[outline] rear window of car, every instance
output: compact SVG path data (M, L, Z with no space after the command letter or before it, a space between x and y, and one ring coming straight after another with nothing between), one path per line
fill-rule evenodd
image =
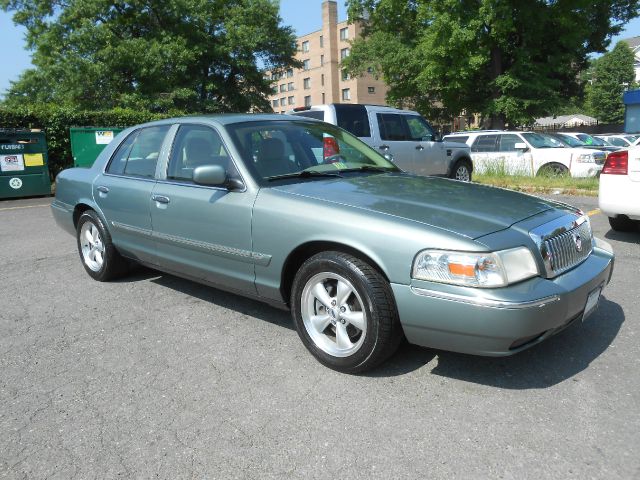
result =
M171 125L163 125L159 126L142 128L125 139L116 151L107 168L107 173L113 174L151 178L155 176L156 167L163 141Z
M496 151L496 147L498 135L479 135L474 142L471 147L471 152L492 152Z

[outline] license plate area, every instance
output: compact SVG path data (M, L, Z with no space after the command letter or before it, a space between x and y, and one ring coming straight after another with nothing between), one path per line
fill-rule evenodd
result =
M583 316L581 321L584 321L590 314L594 312L598 305L602 290L601 285L588 294Z

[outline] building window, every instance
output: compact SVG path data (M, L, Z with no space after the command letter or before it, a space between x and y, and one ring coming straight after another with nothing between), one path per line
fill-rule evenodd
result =
M272 101L272 106L274 107L278 107L279 104L278 99L276 99Z
M278 89L277 85L273 87L272 88L272 94L276 94L278 93Z
M293 77L294 71L293 73L293 69L289 69L288 71L287 69L286 76L289 78Z
M341 29L340 30L340 40L342 40L343 41L348 39L348 28L346 27Z
M280 92L285 92L286 90L286 86L285 84L281 84L279 88L280 90Z
M310 80L312 80L308 77L303 79L303 88L305 89L309 89L311 88L310 84Z
M323 48L323 37L324 36L320 35L319 40L319 44L320 48Z
M342 100L349 101L347 100L351 100L350 89L348 88L344 89L342 89Z
M342 70L342 80L345 81L350 80L350 75L346 70Z
M368 93L371 94L375 94L375 87L370 87L372 86L368 87Z
M288 99L288 103L289 105L293 105L295 102L295 97L293 96L289 96Z
M310 61L307 59L303 61L303 70L305 70L305 71L310 69Z
M294 89L294 84L295 83L291 82L289 84L288 82L287 88L288 86L288 91L293 91Z
M309 52L309 41L306 41L302 42L302 51L305 53Z
M311 96L305 96L304 99L304 106L306 107L311 106Z
M325 104L325 94L323 91L322 96L322 104Z
M320 58L320 65L323 66L324 64L324 55L321 55Z
M324 74L321 74L321 86L324 86L325 82L325 78Z
M280 106L285 106L286 104L286 98L282 97L284 98L280 98Z
M341 49L340 53L340 57L342 61L343 60L347 57L348 57L350 53L350 49L348 48L343 48L345 49Z

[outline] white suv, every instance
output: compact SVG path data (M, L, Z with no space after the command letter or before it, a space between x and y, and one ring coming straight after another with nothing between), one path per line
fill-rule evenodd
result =
M522 175L533 176L543 174L557 175L570 173L571 177L592 177L598 175L606 158L606 152L591 149L568 147L561 142L547 135L533 132L507 131L469 131L456 133L445 136L445 140L461 142L471 146L471 156L474 164L473 168L475 172L480 173L491 171L498 171L513 175Z
M612 229L620 231L634 231L640 224L640 147L634 147L629 149L611 153L608 157L601 173L599 185L599 206L602 212L608 216Z

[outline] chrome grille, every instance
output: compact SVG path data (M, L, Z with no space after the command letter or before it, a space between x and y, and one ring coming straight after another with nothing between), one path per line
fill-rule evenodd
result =
M551 268L554 274L557 275L566 271L579 264L589 256L592 250L592 237L590 224L587 220L573 229L552 237L546 239L544 243L549 254L549 259Z
M537 244L544 263L547 278L552 278L567 271L581 263L591 254L593 246L593 239L591 227L588 217L570 214L540 226L531 231L530 235Z

